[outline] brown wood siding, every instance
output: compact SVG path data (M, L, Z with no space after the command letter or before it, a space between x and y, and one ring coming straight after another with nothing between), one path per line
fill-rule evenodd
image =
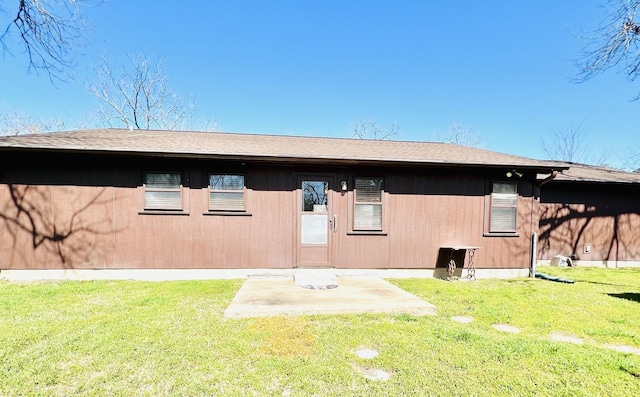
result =
M578 260L597 261L640 261L640 202L639 198L640 189L636 186L619 186L611 184L576 184L556 182L543 186L542 197L539 209L539 226L538 259L549 260L556 255L575 255ZM585 253L584 249L585 244L591 244L591 253Z
M473 172L435 171L427 169L355 169L306 168L174 159L136 160L117 158L69 158L65 160L52 156L46 168L41 168L33 162L14 162L17 166L0 174L0 269L59 268L158 268L291 268L296 266L297 216L299 210L296 198L296 176L304 173L336 176L334 190L330 195L338 221L336 232L331 234L333 266L340 268L435 268L442 246L472 245L481 247L476 256L476 266L480 268L525 268L529 267L531 226L531 184L522 181L519 187L517 236L489 236L484 234L486 187L492 176ZM383 213L383 233L373 234L354 233L350 228L353 211L353 181L355 176L380 176L384 178ZM144 213L143 170L179 170L185 176L183 193L184 213L172 214ZM239 172L245 175L245 194L246 214L211 214L208 210L208 172L232 173ZM339 190L340 180L347 180L349 185L347 193Z
M143 214L144 197L141 167L134 162L131 167L115 168L109 164L90 166L60 164L41 169L33 164L23 163L11 172L11 177L4 173L0 193L0 268L26 269L31 268L263 268L289 268L293 266L293 203L291 197L291 173L285 170L262 167L240 170L247 174L246 207L249 215L208 215L207 172L219 169L220 163L174 164L168 168L184 170L190 181L185 183L184 196L186 214L174 215ZM146 168L152 170L157 166L149 163Z
M112 253L114 243L112 201L111 196L112 188L105 187L35 186L15 185L9 187L4 185L0 193L2 221L2 227L0 251L5 267L33 268L41 266L45 268L74 267L86 264L100 268L113 261Z
M364 268L436 268L441 247L466 245L481 247L475 258L476 266L482 268L527 268L530 262L531 248L531 222L532 188L529 183L521 182L518 190L522 196L518 198L518 234L513 236L483 236L486 177L450 174L443 175L421 174L392 174L385 177L386 199L384 208L388 223L384 236L348 235L337 243L337 267ZM349 205L339 213L339 217L352 216L352 210Z
M524 183L519 183L518 190L520 194L518 198L517 231L517 235L501 237L487 236L483 237L480 245L483 247L478 254L480 266L487 268L526 268L530 265L531 255L531 247L532 225L531 212L532 208L531 185Z

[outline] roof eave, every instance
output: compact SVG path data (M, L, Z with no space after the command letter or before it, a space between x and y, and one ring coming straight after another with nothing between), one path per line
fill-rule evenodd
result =
M555 170L565 170L569 168L555 164L547 165L508 163L449 162L442 160L424 160L380 159L372 158L364 159L329 157L308 157L285 155L222 154L218 153L192 152L172 152L117 150L109 149L75 148L23 147L14 146L10 147L0 147L0 151L6 150L15 151L35 151L49 153L79 153L95 155L118 155L136 157L199 159L255 162L291 164L325 165L330 162L335 165L396 166L418 167L423 166L469 168L498 169L515 169L541 173L550 173Z
M597 184L618 185L633 186L635 185L640 186L640 181L629 181L613 180L591 179L581 179L575 178L577 179L557 179L553 182L559 183L574 184Z

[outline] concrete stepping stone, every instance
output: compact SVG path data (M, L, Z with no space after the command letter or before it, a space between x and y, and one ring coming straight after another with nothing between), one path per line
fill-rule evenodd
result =
M369 379L374 380L386 381L386 380L390 379L391 374L383 370L377 369L363 369L362 371L364 376Z
M451 318L454 321L461 323L470 323L474 320L473 319L472 317L464 316L455 316Z
M555 332L550 334L550 338L555 341L567 342L570 343L578 344L582 344L584 343L582 339L577 337L560 333Z
M374 358L378 356L378 352L374 350L370 349L361 349L355 352L360 358L366 359L370 359Z
M495 324L494 323L493 328L499 331L506 332L515 333L519 333L520 331L518 328L507 324Z
M633 354L640 355L640 348L633 347L631 346L621 345L605 344L604 347L620 352Z

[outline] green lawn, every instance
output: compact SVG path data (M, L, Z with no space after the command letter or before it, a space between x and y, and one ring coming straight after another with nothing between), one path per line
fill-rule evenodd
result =
M538 279L480 280L473 282L450 282L432 279L394 279L389 281L437 306L437 316L386 315L381 314L281 317L250 319L224 319L223 313L243 280L152 282L119 281L15 283L0 282L0 396L420 396L640 396L640 354L614 350L612 346L640 349L640 269L543 268L538 271L575 280L574 285ZM495 324L507 324L518 328L519 333L496 331ZM553 334L577 338L582 344L552 340ZM356 353L362 348L379 352L375 358L362 358ZM386 380L368 378L374 369L385 371ZM459 315L473 319L467 324L455 320Z

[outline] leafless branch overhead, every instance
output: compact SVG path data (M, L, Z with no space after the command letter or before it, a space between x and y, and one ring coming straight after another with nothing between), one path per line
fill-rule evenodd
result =
M579 69L579 73L576 81L583 82L606 70L617 69L623 72L633 81L640 72L640 49L639 45L640 33L640 20L638 20L638 10L640 6L640 0L609 0L607 13L597 28L590 34L582 38L588 43L583 49L581 58L576 62Z
M12 54L9 43L12 38L12 32L16 32L28 58L28 71L45 71L52 77L59 79L65 79L75 64L75 52L80 43L83 31L87 26L80 15L78 6L83 3L79 0L19 0L17 10L5 29L0 35L0 45L4 53Z

